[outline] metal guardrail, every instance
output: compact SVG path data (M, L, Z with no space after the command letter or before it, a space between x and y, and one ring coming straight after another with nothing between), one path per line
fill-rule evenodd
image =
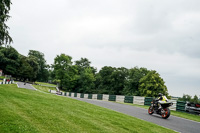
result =
M150 106L151 102L153 99L152 97L148 97L134 96L130 96L116 95L100 94L86 94L82 93L66 92L59 92L55 90L49 90L50 93L52 93L60 95L74 97L81 98L94 99L99 100L114 101L118 102L131 103L141 105L146 105ZM173 102L173 106L170 107L171 110L182 111L184 111L185 113L186 107L186 102L173 100L168 100L171 102ZM188 107L189 112L200 112L200 108Z

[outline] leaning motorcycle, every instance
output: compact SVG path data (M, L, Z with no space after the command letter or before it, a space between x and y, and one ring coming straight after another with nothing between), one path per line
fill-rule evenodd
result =
M154 99L151 103L151 105L148 110L148 112L151 116L153 113L156 113L162 116L162 118L167 119L170 115L170 111L169 107L173 105L173 103L172 102L160 103L158 104L161 104L161 108L159 110L157 104L155 103L160 101Z

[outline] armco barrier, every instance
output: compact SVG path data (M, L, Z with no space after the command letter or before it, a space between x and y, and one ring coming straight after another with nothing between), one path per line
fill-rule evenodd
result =
M123 104L125 96L117 95L116 96L116 102L122 102Z
M52 93L56 94L57 91L53 90L49 90L50 93Z
M109 95L109 99L107 100L112 101L116 101L116 95Z
M88 99L92 99L93 94L92 96L92 94L88 94Z
M185 106L186 102L184 101L177 101L176 106L176 111L185 111Z
M144 101L144 105L146 105L150 106L153 99L153 97L145 97Z
M172 110L175 110L176 112L176 107L177 101L175 100L170 100L168 101L173 103L173 105L169 107L171 111Z
M97 94L93 94L92 99L97 99Z
M105 94L103 94L103 100L104 100L108 101L109 99L109 95Z
M103 94L97 94L97 100L103 100Z
M77 97L80 98L81 93L77 93Z
M12 84L14 82L10 81L9 82L7 81L5 82L0 82L0 84Z
M133 103L133 101L134 97L132 96L125 96L124 101L124 103Z
M87 99L88 99L88 94L84 94L84 98Z
M119 102L130 103L142 105L146 105L150 106L153 99L152 97L148 97L134 96L128 96L116 95L100 94L87 94L81 93L65 92L60 92L60 94L59 95L75 97L81 98L94 99L100 100L113 101ZM169 100L169 102L173 102L173 104L170 108L171 110L184 111L185 111L185 106L186 102L183 101ZM57 91L53 90L49 90L50 93L55 93L56 95Z
M144 97L138 96L134 96L133 104L144 105Z
M84 98L84 93L81 93L80 96L80 98Z

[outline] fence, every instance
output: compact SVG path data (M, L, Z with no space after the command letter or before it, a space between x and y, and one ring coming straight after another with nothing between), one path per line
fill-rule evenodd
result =
M116 101L116 95L109 95L109 99L107 100L112 101Z
M103 94L97 94L97 99L99 100L103 100Z
M124 103L133 103L133 101L134 97L132 96L125 96L124 101Z
M122 102L123 104L125 96L117 95L116 98L116 102Z
M144 104L145 105L150 106L153 99L153 97L145 97Z
M149 97L133 96L128 96L116 95L100 94L89 94L79 93L67 92L64 92L60 93L60 95L74 97L80 98L93 99L99 100L112 101L120 102L125 103L129 103L141 105L145 105L150 106L151 104L152 99L153 101L153 97ZM173 102L173 105L169 108L172 110L181 111L185 111L185 108L186 102L174 100L170 100L168 101ZM53 93L57 94L55 90L51 90L48 92Z
M109 95L105 94L103 94L103 100L108 101L109 99Z
M186 102L184 101L177 101L176 106L176 111L185 111L185 106Z
M13 81L7 81L3 82L0 82L0 84L13 84L15 82Z
M138 96L134 96L133 104L144 105L144 101L145 97Z
M171 111L172 110L175 110L176 111L177 104L177 100L170 100L168 101L173 103L173 105L169 107Z

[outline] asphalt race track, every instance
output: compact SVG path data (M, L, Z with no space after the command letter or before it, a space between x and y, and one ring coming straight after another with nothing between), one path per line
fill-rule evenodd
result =
M23 82L17 82L18 89L19 88L24 88L34 90L36 90L31 84L27 83L26 84Z
M167 119L163 119L160 115L155 114L151 115L149 115L147 109L145 109L128 105L112 102L105 101L99 100L88 99L80 98L73 98L75 99L96 105L113 110L119 112L135 117L136 117L143 120L151 122L156 124L173 130L178 132L185 133L200 133L200 122L197 122L174 116L170 115L171 116Z

